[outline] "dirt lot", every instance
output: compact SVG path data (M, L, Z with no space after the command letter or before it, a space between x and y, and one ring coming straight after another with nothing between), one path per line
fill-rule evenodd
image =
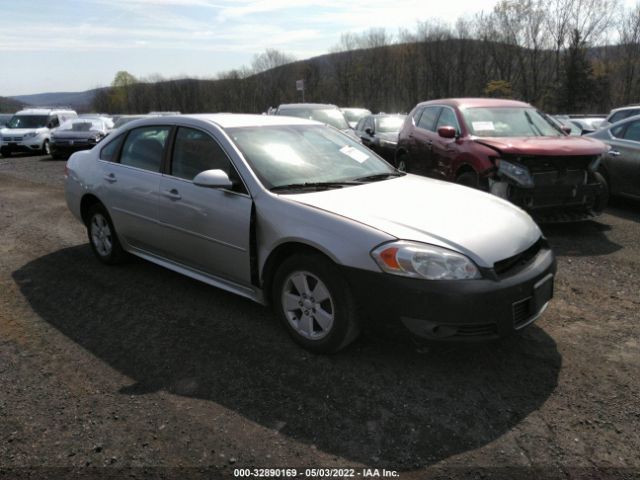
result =
M298 469L328 467L353 468L357 479L369 468L396 470L402 478L640 478L640 205L618 201L599 221L544 229L560 258L555 299L543 317L521 337L490 345L437 345L426 349L369 335L338 356L314 356L295 346L265 308L139 260L120 267L104 267L92 257L82 226L67 212L62 187L64 163L33 157L0 159L0 478L215 478L232 475L235 468L269 467Z

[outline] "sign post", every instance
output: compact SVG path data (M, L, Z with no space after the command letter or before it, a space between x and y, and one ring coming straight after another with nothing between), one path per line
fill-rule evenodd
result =
M305 100L305 89L304 80L297 80L296 83L296 90L302 92L302 101L304 104Z

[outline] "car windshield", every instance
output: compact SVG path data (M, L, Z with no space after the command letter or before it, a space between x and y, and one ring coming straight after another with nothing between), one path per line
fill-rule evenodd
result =
M315 109L307 108L286 108L277 113L279 115L290 116L307 119L318 121L334 127L341 130L346 130L350 128L342 112L336 108Z
M366 115L370 115L372 113L366 109L343 109L344 116L348 122L357 122Z
M11 119L7 124L7 128L13 129L34 128L42 128L46 126L49 117L46 115L14 115Z
M539 112L533 108L519 107L477 107L464 109L462 112L468 128L471 134L484 137L525 137L548 136L563 136L564 134L561 130L553 125Z
M364 147L343 134L325 126L303 125L246 127L228 129L229 134L265 187L269 189L290 185L350 182L366 177L392 175L396 173L395 169Z
M102 121L97 119L90 119L86 118L84 119L78 119L70 120L62 124L58 129L59 132L62 131L87 132L90 131L104 131L104 126Z
M399 116L390 116L386 117L380 117L376 119L376 131L380 133L392 133L399 132L404 122L405 117Z

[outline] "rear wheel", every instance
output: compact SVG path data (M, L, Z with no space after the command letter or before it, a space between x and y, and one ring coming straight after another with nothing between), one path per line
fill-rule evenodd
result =
M295 254L284 261L276 273L274 280L273 297L273 304L278 316L293 339L304 348L317 353L332 353L344 348L356 338L359 332L356 304L349 286L333 263L319 255L313 254Z
M7 148L4 148L0 149L0 154L3 157L9 158L11 155L11 150Z
M90 244L94 253L102 263L111 265L123 263L126 258L126 253L122 248L119 241L114 227L106 208L101 204L97 203L90 207L87 217L87 231Z

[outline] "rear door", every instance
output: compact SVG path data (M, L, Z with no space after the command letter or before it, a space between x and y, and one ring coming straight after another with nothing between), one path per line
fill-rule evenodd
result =
M411 171L417 173L424 175L432 176L434 171L433 154L433 143L437 136L435 129L436 122L442 108L439 106L426 106L423 111L414 130L414 150L411 154Z
M160 171L171 126L147 126L134 129L106 145L100 152L102 175L102 195L119 235L132 247L151 253L157 252L161 233L158 221L158 193L161 175Z
M629 122L623 126L611 128L611 133L615 138L609 142L612 147L605 160L611 183L610 187L613 193L617 193L636 196L640 196L640 120Z
M176 132L169 170L161 177L159 190L160 194L159 215L163 230L162 237L163 255L191 268L243 285L250 285L250 227L252 200L225 151L210 133L195 128L179 126ZM236 185L231 189L206 188L194 185L192 180L200 171L220 169L225 171Z

